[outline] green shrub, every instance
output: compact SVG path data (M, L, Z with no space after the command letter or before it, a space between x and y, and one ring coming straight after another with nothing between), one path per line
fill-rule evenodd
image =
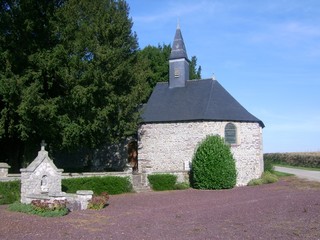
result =
M274 171L273 163L269 160L264 160L264 171L267 172L265 171L272 172Z
M156 191L173 190L175 189L176 182L177 178L177 176L170 174L151 174L153 175L148 175L148 179L152 189Z
M305 167L316 168L320 168L320 152L295 152L291 153L268 153L264 154L264 157L265 161L269 161L273 163L274 164L281 164L293 166Z
M108 193L104 192L100 195L94 195L90 201L89 201L88 205L88 209L99 210L105 207L106 206L109 199L109 197Z
M262 179L264 184L270 183L274 183L278 181L278 177L270 172L267 171L262 174Z
M267 171L262 174L261 178L257 179L254 179L250 181L247 185L250 186L266 184L270 183L274 183L278 181L278 177L274 174L268 171Z
M107 176L105 177L92 177L78 178L62 179L62 190L68 193L74 193L78 190L93 190L94 194L99 195L104 192L108 192L110 194L119 194L123 193L132 192L132 186L130 181L128 177Z
M233 188L236 183L236 178L237 176L235 163L229 146L225 144L223 139L220 136L216 135L214 136L208 136L201 142L196 151L193 158L191 169L191 184L194 188L201 189L226 189Z
M263 183L263 182L262 178L258 178L260 179L253 179L250 181L249 182L247 185L249 186L262 185Z
M20 181L10 181L8 182L0 182L0 205L5 204L10 204L20 200L20 185L21 187Z

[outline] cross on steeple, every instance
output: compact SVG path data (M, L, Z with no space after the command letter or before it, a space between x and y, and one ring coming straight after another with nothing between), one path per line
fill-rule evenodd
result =
M45 151L45 148L47 145L44 140L42 140L40 146L41 144L41 151Z

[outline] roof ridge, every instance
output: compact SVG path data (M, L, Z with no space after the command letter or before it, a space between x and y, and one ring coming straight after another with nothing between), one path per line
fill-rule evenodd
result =
M207 98L207 102L206 106L203 116L204 119L206 116L208 111L209 105L211 102L212 97L213 93L213 84L214 86L213 81L211 81L210 95L208 99Z

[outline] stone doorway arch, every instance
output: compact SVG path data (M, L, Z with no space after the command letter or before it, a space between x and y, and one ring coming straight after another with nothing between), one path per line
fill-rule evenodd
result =
M129 164L132 168L132 172L134 173L138 173L138 142L135 140L130 140L128 144L128 162Z

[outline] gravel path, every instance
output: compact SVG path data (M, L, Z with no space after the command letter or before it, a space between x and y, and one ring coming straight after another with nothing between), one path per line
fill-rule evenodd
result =
M191 189L180 191L152 192L135 194L127 194L111 196L109 206L100 211L89 210L70 213L66 216L57 218L47 218L8 211L6 206L0 206L0 239L134 239L263 239L320 239L320 184L305 182L291 177L273 184L251 187L241 187L230 190L208 191Z

